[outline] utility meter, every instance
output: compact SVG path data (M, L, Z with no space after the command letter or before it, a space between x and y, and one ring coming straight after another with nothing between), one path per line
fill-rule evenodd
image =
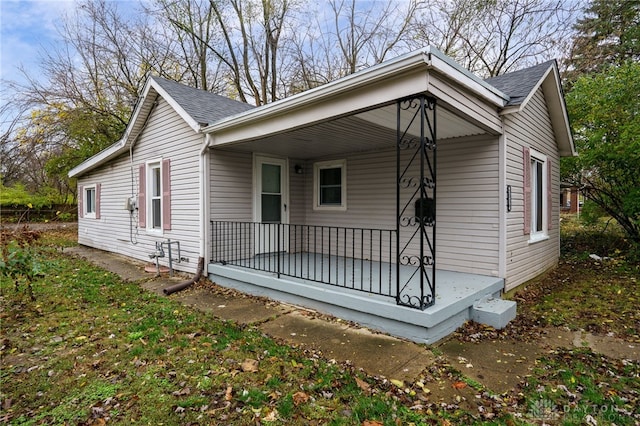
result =
M132 212L136 209L136 201L134 197L130 197L126 199L125 204L125 210L129 210L127 211Z

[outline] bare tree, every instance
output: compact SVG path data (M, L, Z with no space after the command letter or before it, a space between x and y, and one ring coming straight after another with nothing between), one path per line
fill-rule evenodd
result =
M16 110L11 103L7 102L0 106L0 129L2 129L0 135L0 183L6 186L10 186L21 181L24 176L24 165L26 161L25 154L16 138L16 132L21 120L24 110ZM2 96L6 99L8 97Z
M570 39L572 32L572 24L576 18L578 7L576 2L569 0L441 0L435 6L419 17L420 25L419 37L436 46L471 70L487 77L501 74L561 55L563 44Z
M167 44L160 58L165 59L170 58L173 66L180 65L179 70L175 75L167 75L166 67L158 67L162 74L168 78L185 83L197 88L208 91L221 92L225 89L224 78L220 78L220 62L213 54L210 47L218 43L220 32L214 15L209 0L157 0L155 4L160 8L156 11L150 7L144 8L147 14L156 18L160 23L167 21L171 24L169 32L161 37L150 37L149 42L155 45Z
M239 93L245 92L259 105L279 99L279 79L278 70L279 60L278 55L282 48L281 43L281 35L292 6L289 0L264 0L258 1L230 0L225 4L211 0L211 4L223 34L225 48L226 52L216 50L220 58L229 65L234 77Z
M419 0L413 0L406 2L397 2L392 0L366 3L355 0L330 0L308 13L314 17L308 20L315 24L307 27L307 31L296 34L294 52L297 69L297 79L291 82L293 91L305 90L331 81L384 61L390 55L403 53L414 47L410 32L414 16L425 4Z
M244 102L252 100L257 106L278 99L281 93L279 72L281 63L279 55L282 49L282 36L291 8L290 0L226 0L222 1L210 0L206 14L212 21L207 21L207 31L202 31L201 25L196 21L178 18L179 10L174 10L174 16L169 17L170 22L189 39L198 44L199 49L205 47L211 53L231 82L237 97Z

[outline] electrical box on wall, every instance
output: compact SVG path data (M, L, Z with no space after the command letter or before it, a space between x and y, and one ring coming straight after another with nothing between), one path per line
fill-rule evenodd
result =
M132 212L136 209L136 201L134 197L130 197L126 199L125 204L125 210Z

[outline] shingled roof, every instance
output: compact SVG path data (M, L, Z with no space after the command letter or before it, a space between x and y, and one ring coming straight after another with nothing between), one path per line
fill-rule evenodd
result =
M184 85L173 81L158 77L152 77L154 81L166 91L184 110L188 114L201 126L206 126L226 117L255 108L247 103L237 101L209 92Z
M510 99L506 106L512 106L519 105L523 102L546 73L550 67L556 66L554 59L528 68L486 79L485 82L489 84L508 95Z

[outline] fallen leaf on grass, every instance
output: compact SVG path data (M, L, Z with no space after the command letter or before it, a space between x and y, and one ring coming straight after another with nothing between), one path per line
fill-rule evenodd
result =
M241 365L242 371L245 372L257 372L258 370L258 360L246 359Z
M372 420L365 420L362 424L362 426L383 426L383 423L378 421Z
M358 387L362 390L366 392L370 391L370 385L364 381L356 377L355 380Z
M294 393L293 398L294 405L297 406L303 403L305 403L309 400L309 396L305 393L301 391Z
M189 387L184 387L184 388L178 391L176 391L172 392L172 395L175 396L182 396L191 394L191 391Z
M230 385L229 387L227 387L225 394L225 400L227 401L231 401L233 397L232 395L233 393L233 389Z
M268 422L273 422L278 420L278 414L277 410L270 411L267 415L262 418L263 421Z
M465 382L459 381L458 382L454 382L452 385L453 388L458 389L462 389L468 386L467 385Z

